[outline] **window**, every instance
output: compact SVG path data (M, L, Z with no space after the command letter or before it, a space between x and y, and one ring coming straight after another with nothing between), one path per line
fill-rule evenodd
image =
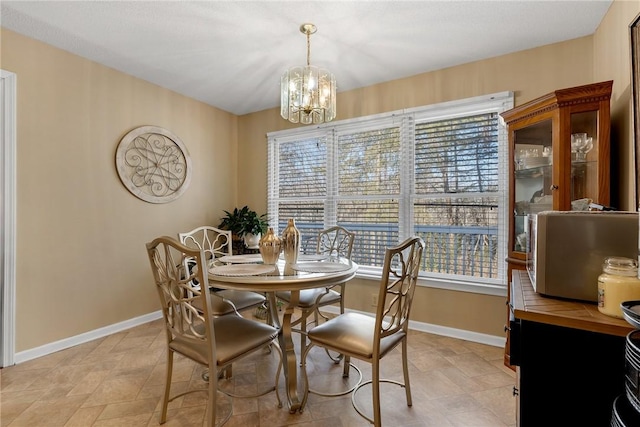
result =
M300 128L268 134L268 217L282 231L288 218L294 218L302 236L302 252L314 252L317 231L337 223L357 233L352 256L364 274L380 274L386 248L395 245L411 235L419 235L427 243L420 272L424 281L437 285L447 283L504 287L505 279L504 263L506 248L507 135L498 113L513 107L512 92L497 94L356 119L335 122L311 128Z

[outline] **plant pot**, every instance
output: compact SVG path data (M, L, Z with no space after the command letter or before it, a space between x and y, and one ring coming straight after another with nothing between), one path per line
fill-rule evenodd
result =
M260 233L257 234L247 233L244 236L244 242L246 247L250 249L258 249L260 241L261 235Z

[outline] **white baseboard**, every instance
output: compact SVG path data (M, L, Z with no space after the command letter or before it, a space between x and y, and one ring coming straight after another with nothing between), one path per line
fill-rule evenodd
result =
M81 344L137 326L162 318L162 311L157 311L148 314L101 328L35 348L16 353L14 360L16 364L24 362ZM506 341L505 337L484 334L432 324L422 322L410 321L410 328L418 331L465 340L498 347L504 347ZM327 306L322 310L334 314L339 314L339 307ZM359 312L355 310L348 310L346 311ZM365 314L370 314L372 313L361 312Z
M450 337L497 347L504 347L506 343L506 337L502 336L495 336L464 330L421 322L411 321L409 323L409 328L415 330L432 334ZM326 306L321 309L332 314L339 314L339 308L336 306ZM373 314L356 310L352 310L346 309L346 311L357 312L365 314Z
M84 343L109 335L162 318L162 311L157 311L148 314L104 327L78 335L38 347L20 352L15 354L14 361L17 364L40 357Z

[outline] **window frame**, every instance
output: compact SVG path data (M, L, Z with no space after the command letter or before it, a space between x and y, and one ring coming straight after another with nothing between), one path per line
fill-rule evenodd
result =
M324 227L328 227L336 224L336 211L328 212L327 209L335 209L341 197L336 194L338 169L334 160L337 156L339 135L394 125L401 126L400 139L401 162L410 165L401 175L401 188L399 198L399 241L408 238L413 229L413 205L415 197L414 180L414 171L415 125L420 123L490 113L498 113L498 143L499 191L491 194L498 198L501 206L498 212L498 260L505 259L507 251L508 195L508 176L509 172L507 127L499 114L514 107L513 92L505 91L492 94L445 102L317 125L267 133L268 155L268 216L272 221L272 225L278 234L278 224L286 220L278 217L278 207L280 200L278 194L279 176L277 158L279 144L324 137L327 147L327 191L324 202ZM498 274L496 279L467 279L457 275L429 272L422 272L419 281L420 286L501 296L506 295L507 280L506 275L506 263L498 262ZM361 266L356 277L367 279L380 280L381 267ZM318 200L317 196L309 199ZM351 196L346 200L354 200ZM407 126L411 131L407 132Z

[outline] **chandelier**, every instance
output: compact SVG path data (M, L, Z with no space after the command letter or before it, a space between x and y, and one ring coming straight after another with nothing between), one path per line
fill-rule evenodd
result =
M305 67L299 66L293 67L284 72L281 78L281 116L292 123L313 124L328 122L335 118L336 112L336 83L335 76L328 70L310 65L310 35L316 32L317 28L314 24L306 23L301 25L300 30L307 38L307 63Z

